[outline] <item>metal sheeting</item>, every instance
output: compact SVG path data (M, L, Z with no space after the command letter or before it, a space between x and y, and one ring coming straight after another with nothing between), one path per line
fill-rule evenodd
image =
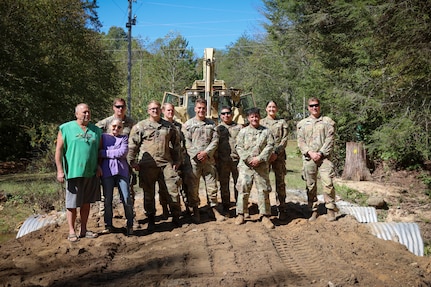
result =
M58 212L53 214L45 215L33 215L26 219L20 228L17 234L16 238L19 238L29 233L37 230L41 228L50 224L55 224L55 223L59 224L65 221L65 212Z
M392 222L388 223L384 222L378 222L374 223L368 223L367 225L370 229L372 234L381 239L387 240L391 240L402 244L406 246L408 250L418 256L424 256L424 246L422 238L420 232L419 226L415 223L407 222L409 223L398 223Z
M377 222L377 213L375 208L373 207L367 207L347 206L341 206L343 205L339 206L340 213L345 214L353 215L359 223L366 223Z

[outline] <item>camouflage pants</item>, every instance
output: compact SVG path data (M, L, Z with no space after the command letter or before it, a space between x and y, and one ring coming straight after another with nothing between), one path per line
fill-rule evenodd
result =
M218 179L219 177L220 189L221 197L223 206L230 206L230 190L229 186L230 182L230 176L231 174L234 182L234 186L235 202L238 196L238 191L236 187L237 181L239 176L237 167L238 163L237 161L220 161L217 163Z
M279 209L284 211L286 208L286 188L285 177L287 172L286 167L286 161L284 157L284 155L283 155L279 157L274 161L270 165L275 175L276 194L276 198L279 203Z
M170 207L172 213L180 213L180 205L178 187L179 182L180 182L178 174L172 167L169 163L168 165L161 167L153 166L155 167L142 166L139 175L139 181L140 185L143 189L144 195L144 208L147 215L153 215L156 213L155 200L155 183L159 180L159 184L164 186L158 190L163 194L161 196L167 200Z
M216 169L214 165L209 163L196 163L195 161L191 161L191 166L190 183L187 184L189 191L190 198L189 199L190 206L199 206L200 201L199 196L199 190L200 180L201 176L204 179L206 191L208 203L212 208L218 204L217 197L218 190L217 181L217 173Z
M335 202L335 190L333 186L333 179L335 176L335 174L332 162L328 159L324 159L315 163L313 160L303 160L303 176L306 183L306 187L309 207L314 211L317 210L318 203L317 200L317 176L319 172L322 185L325 204L326 208L331 209L335 208L334 200Z
M268 166L264 166L253 169L243 165L240 165L238 169L239 169L239 174L238 181L236 185L238 192L237 206L236 207L237 214L241 214L248 213L248 201L252 187L253 183L254 183L257 190L258 198L258 203L259 213L262 215L270 215L271 213L269 195L271 191L271 187L269 177Z

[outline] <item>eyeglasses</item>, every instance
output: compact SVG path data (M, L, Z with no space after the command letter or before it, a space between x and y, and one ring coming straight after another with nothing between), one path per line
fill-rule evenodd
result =
M229 115L232 113L230 112L221 112L221 115Z
M311 108L315 107L319 107L321 105L319 104L310 104L309 107Z
M114 104L115 108L120 109L122 108L123 109L126 107L123 105L115 105Z
M119 129L122 129L124 127L122 126L112 125L112 129L117 129L115 128Z

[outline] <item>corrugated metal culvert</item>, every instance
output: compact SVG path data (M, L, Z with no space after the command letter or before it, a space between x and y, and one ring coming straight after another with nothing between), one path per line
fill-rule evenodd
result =
M56 213L52 213L43 215L35 215L31 216L24 221L17 234L16 238L19 238L29 233L37 230L41 228L50 224L59 224L63 223L66 219L66 217L65 212L54 212Z
M424 246L419 227L416 223L408 222L396 223L398 222L377 222L373 223L368 223L367 225L370 229L372 234L379 238L386 240L390 240L401 243L407 247L409 251L413 253L418 256L424 256Z

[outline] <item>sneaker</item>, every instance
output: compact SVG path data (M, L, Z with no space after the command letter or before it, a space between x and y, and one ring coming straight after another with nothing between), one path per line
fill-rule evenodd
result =
M113 233L114 229L114 227L112 226L106 226L104 230L100 233L105 234Z
M235 224L238 225L244 224L245 222L244 215L240 214L238 214L235 220Z
M262 222L264 226L268 229L272 229L275 228L274 224L272 222L269 217L265 216L262 217Z

